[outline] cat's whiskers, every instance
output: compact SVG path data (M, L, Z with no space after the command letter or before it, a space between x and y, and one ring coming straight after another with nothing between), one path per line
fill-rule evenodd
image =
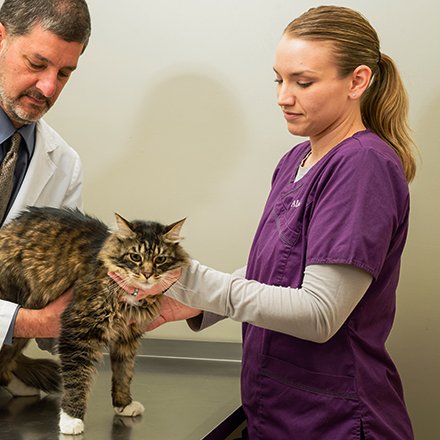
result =
M182 290L186 292L196 293L195 292L195 290L191 289L190 289L186 286L179 280L178 280L167 289L172 291L173 288L177 287Z
M115 290L118 290L118 288L122 288L128 296L129 294L126 290L127 287L132 287L133 285L130 278L127 276L124 277L121 277L121 281L117 284L115 282Z

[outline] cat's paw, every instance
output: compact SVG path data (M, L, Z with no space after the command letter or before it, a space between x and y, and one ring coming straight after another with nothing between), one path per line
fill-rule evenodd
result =
M130 404L124 407L114 407L115 413L120 416L133 417L140 415L145 411L144 407L141 403L136 401L132 401Z
M17 397L24 397L35 396L40 395L40 390L36 388L29 386L25 384L14 375L12 375L12 379L5 388L7 389L12 396Z
M62 410L61 410L60 414L59 427L62 434L74 435L82 433L84 430L84 423L81 419L75 418L70 416Z
M83 440L85 439L84 434L82 434L72 435L59 433L58 439L56 440Z

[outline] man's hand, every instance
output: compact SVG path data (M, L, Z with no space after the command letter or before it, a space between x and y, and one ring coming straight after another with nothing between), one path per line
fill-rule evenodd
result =
M160 304L160 315L156 318L147 326L146 330L150 331L156 328L165 323L170 322L188 319L199 315L202 311L185 305L167 296L162 296Z
M73 298L73 288L69 288L65 293L42 309L35 310L31 309L20 308L17 314L14 330L14 337L21 338L56 338L60 336L61 324L60 319L62 314Z

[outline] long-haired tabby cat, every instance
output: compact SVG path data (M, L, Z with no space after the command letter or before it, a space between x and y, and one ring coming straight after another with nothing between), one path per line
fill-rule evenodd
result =
M161 282L170 270L188 265L189 257L180 244L180 233L184 220L166 226L156 222L134 221L128 222L116 214L117 228L113 231L100 221L75 210L31 207L0 231L0 298L14 302L31 309L41 309L73 285L75 297L62 316L62 329L58 344L61 368L54 360L32 360L21 353L29 340L15 338L12 346L4 346L0 352L0 385L8 385L12 380L48 392L60 390L62 378L63 394L61 402L60 431L65 434L78 434L84 430L83 420L95 365L106 345L109 350L112 369L112 402L117 415L136 416L143 412L143 405L132 400L130 389L136 354L145 324L158 315L160 296L140 301L126 293L106 274L110 271L116 272L128 283L143 287Z

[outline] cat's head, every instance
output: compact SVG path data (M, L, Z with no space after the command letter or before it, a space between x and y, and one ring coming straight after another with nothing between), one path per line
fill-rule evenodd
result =
M180 244L181 238L180 232L185 220L184 219L169 225L164 225L157 222L143 221L138 220L129 222L115 213L117 227L110 235L103 247L99 256L109 271L115 272L129 284L143 289L159 283L169 271L189 264L189 256Z

